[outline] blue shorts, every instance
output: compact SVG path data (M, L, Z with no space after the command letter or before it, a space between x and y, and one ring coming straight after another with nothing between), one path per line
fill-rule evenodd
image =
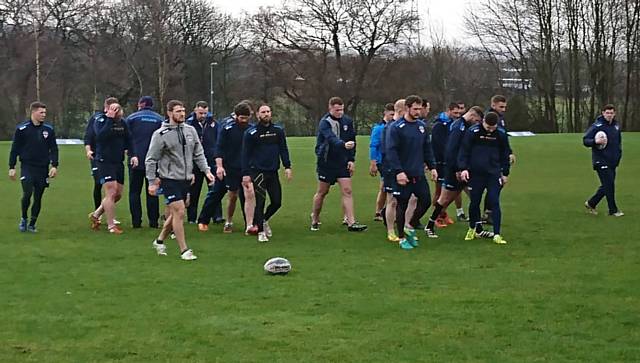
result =
M20 168L21 174L20 180L23 184L27 183L32 185L37 188L45 188L49 186L48 179L48 167L26 165L23 163Z
M445 171L443 187L447 190L457 192L462 191L467 185L467 183L457 179L455 171L449 170L449 168L445 168Z
M383 188L384 192L389 193L393 193L394 189L397 187L396 176L393 172L389 171L385 171L382 173L383 181Z
M350 172L346 167L337 169L318 166L317 169L318 180L329 184L334 185L338 179L345 178L351 178Z
M240 170L236 169L225 169L226 175L223 181L228 191L235 192L239 190L241 186L242 180L242 174Z
M445 165L441 164L437 164L436 166L436 170L438 175L437 184L444 185L445 179L446 168Z
M124 184L125 177L124 166L123 162L115 163L98 161L96 162L97 170L97 174L100 180L100 184L104 184L108 182L112 182L115 181L119 184Z
M98 173L97 161L93 159L90 160L91 173L92 177L93 177L95 182L98 183L100 182L99 178Z
M417 177L409 177L409 183L404 186L397 184L393 192L394 197L400 200L409 200L411 195L415 195L419 199L426 200L430 200L430 192L429 185L425 176L419 176Z
M161 179L160 190L159 192L165 196L165 204L168 205L174 202L181 201L186 201L189 191L191 186L190 181L182 180L165 179Z

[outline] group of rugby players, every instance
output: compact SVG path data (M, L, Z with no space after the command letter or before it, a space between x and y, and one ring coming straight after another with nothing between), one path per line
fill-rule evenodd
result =
M500 234L501 216L499 197L502 186L507 183L510 167L515 160L505 128L503 116L507 106L506 97L498 95L492 97L490 108L486 111L476 105L467 110L463 102L450 103L446 112L439 114L431 127L426 121L430 110L429 101L413 95L385 106L383 118L372 130L370 146L370 175L381 174L381 188L376 200L376 220L384 221L387 227L387 239L405 249L413 249L419 245L416 229L423 227L427 237L437 238L436 227L443 228L455 222L446 213L447 206L455 200L457 221L469 221L469 228L464 239L487 238L498 244L507 244ZM470 196L469 219L465 216L460 194L463 190ZM420 220L431 204L435 207L425 227L421 225ZM432 199L425 175L425 167L435 184L435 192ZM486 189L485 216L481 219L480 204ZM483 230L483 223L493 224L493 232Z

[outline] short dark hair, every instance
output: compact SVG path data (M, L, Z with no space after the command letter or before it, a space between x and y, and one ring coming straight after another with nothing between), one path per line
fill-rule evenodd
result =
M198 101L197 103L196 101L195 108L208 108L208 103L205 101Z
M425 97L423 97L422 100L422 106L424 107L428 106L426 105L430 103L429 102L427 98Z
M463 104L465 104L465 102L461 100L459 100L457 101L454 102L458 105Z
M612 104L607 104L603 106L601 111L603 112L608 110L612 110L615 111L615 106Z
M394 104L392 103L386 103L384 107L384 111L388 111L395 112Z
M46 109L47 107L45 104L39 101L35 101L30 104L30 111L33 112L36 110L43 108Z
M344 105L344 104L343 100L339 97L331 97L328 102L329 106L340 105Z
M410 95L405 98L405 107L410 109L413 104L417 104L421 106L423 105L423 99L416 95Z
M489 112L484 116L484 121L490 126L496 126L499 120L499 115L495 112Z
M234 114L237 116L251 116L251 112L252 112L251 108L248 103L243 102L239 102L234 108Z
M458 103L453 102L448 105L448 110L451 110L449 111L460 108L458 104Z
M505 96L501 95L494 95L491 99L491 103L494 103L507 102L507 100Z
M104 104L106 106L108 106L115 103L117 103L120 101L115 97L109 97L105 99Z
M256 111L257 111L261 110L259 109L265 106L270 108L271 110L271 106L268 103L264 102L260 102L258 107L257 107Z
M176 100L170 100L167 104L167 112L173 112L173 111L176 106L180 106L184 107L184 105L182 101Z
M472 111L477 114L480 118L484 118L484 113L483 109L479 106L473 106L468 110L471 111Z

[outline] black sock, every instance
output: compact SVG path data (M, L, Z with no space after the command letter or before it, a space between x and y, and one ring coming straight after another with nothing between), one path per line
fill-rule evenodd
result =
M36 221L37 220L32 218L30 221L29 226L34 227L35 227Z
M431 216L427 225L427 228L432 229L434 228L435 222L435 221L438 217L444 208L442 205L437 202L436 202L434 206L434 210Z
M163 244L163 241L158 239L156 239L156 244Z
M188 246L185 250L181 251L181 255L185 253L185 252L189 250Z
M483 230L482 226L482 222L476 222L476 226L475 229L476 233L481 233Z

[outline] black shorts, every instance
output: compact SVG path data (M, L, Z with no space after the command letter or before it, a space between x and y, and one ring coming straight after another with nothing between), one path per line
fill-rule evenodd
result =
M451 171L447 168L445 168L443 187L447 190L457 192L462 191L468 184L457 179L455 171Z
M393 192L394 197L400 200L410 200L411 195L415 195L418 199L430 200L430 192L429 185L425 176L420 176L416 177L409 177L409 182L406 186L396 185Z
M165 204L168 205L174 202L181 201L186 201L189 191L191 186L190 181L182 180L165 179L161 179L159 194L163 194L165 198Z
M32 185L37 188L46 188L49 186L48 177L48 167L36 166L32 166L21 164L21 175L20 179L23 184L27 183Z
M397 186L396 176L393 172L389 171L385 171L384 173L383 171L383 190L387 193L393 193L394 190Z
M90 159L91 174L94 179L95 183L99 183L100 179L98 175L98 172L97 161L93 159L91 161Z
M240 170L236 169L225 169L226 175L223 181L228 191L235 192L239 190L241 186L242 180L242 174Z
M124 166L123 162L117 163L106 162L96 161L98 176L101 184L115 181L119 184L124 184L125 177Z
M345 178L351 178L350 172L346 167L337 169L318 166L317 169L318 180L329 184L334 185L338 179Z
M438 178L436 182L438 184L443 185L445 181L445 177L446 169L444 165L440 164L438 164L437 166L436 164L436 169L438 176Z

